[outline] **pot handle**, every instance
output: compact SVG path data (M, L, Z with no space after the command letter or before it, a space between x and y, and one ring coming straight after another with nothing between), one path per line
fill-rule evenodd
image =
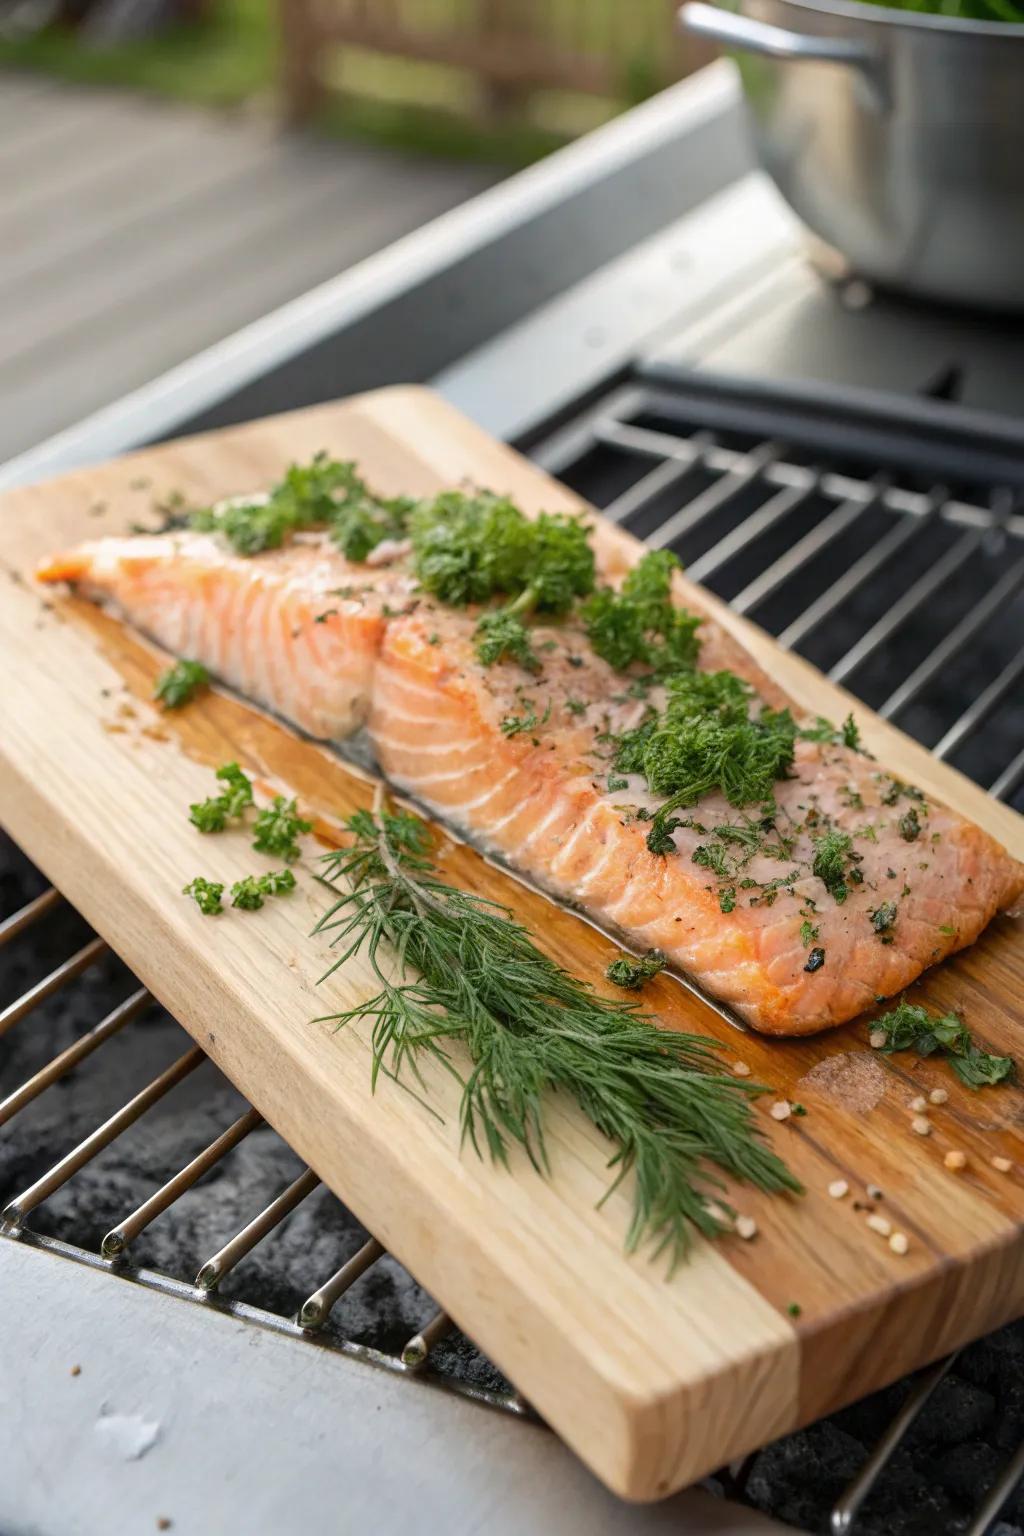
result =
M832 62L846 65L873 73L877 70L879 61L873 50L863 43L852 39L809 35L787 30L699 0L688 0L679 13L682 24L690 31L730 47L761 55L785 59Z

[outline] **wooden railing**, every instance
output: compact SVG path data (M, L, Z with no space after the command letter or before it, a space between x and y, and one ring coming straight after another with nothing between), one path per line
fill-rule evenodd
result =
M479 98L491 112L506 113L522 109L535 90L556 90L628 101L662 87L707 59L677 37L674 20L678 0L279 0L282 25L283 85L286 112L291 123L304 123L317 113L326 94L325 68L334 52L347 46L396 57L450 66L468 73L479 84Z

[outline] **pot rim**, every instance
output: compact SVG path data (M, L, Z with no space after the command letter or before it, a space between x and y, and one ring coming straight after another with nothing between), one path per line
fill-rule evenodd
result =
M910 11L883 4L860 3L856 0L772 0L770 3L869 24L877 23L883 26L936 33L951 33L985 38L1016 39L1024 44L1024 23L989 21L972 18L954 17L927 12Z

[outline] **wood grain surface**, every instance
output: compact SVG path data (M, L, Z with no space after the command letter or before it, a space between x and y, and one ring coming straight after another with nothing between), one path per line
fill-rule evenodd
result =
M322 448L356 460L383 493L424 493L468 479L515 495L525 507L572 508L575 498L421 389L397 389L176 443L7 496L0 503L0 818L7 829L294 1148L438 1299L600 1477L624 1496L650 1500L1024 1311L1024 1095L1017 1087L972 1094L938 1061L870 1052L865 1019L825 1035L788 1042L737 1032L668 977L657 978L644 998L664 1022L714 1035L774 1091L760 1109L773 1141L808 1189L800 1200L733 1191L734 1202L758 1221L757 1238L704 1243L671 1279L645 1256L622 1252L632 1193L623 1186L601 1208L609 1146L570 1106L550 1105L552 1177L543 1180L515 1153L507 1172L460 1151L454 1085L439 1076L431 1085L440 1120L389 1081L370 1097L368 1030L360 1024L339 1034L315 1017L357 1004L374 990L366 965L354 961L319 985L330 951L309 933L326 898L314 878L315 850L303 859L297 893L258 912L206 920L180 890L195 873L230 881L254 870L245 833L202 840L187 820L187 803L212 792L211 766L235 757L268 789L296 792L329 842L350 809L370 803L372 780L219 689L166 717L150 704L153 681L167 659L89 604L34 588L31 569L58 546L151 519L152 504L174 491L197 503L266 486L290 463ZM1024 857L1023 821L703 592L699 600L741 639L802 708L838 719L853 707L867 745L886 767L967 813ZM973 948L924 978L911 995L938 1008L959 1007L988 1048L1024 1057L1024 922L1003 915ZM504 900L566 966L600 984L612 941L452 841L441 857L450 880ZM909 1099L940 1085L949 1091L927 1138L911 1133ZM866 1225L869 1184L884 1191L873 1203L910 1242L902 1257ZM766 1112L774 1097L800 1100L807 1115L777 1125ZM943 1165L950 1149L968 1156L960 1174ZM848 1180L846 1199L829 1198L830 1181ZM1009 1174L992 1167L993 1155L1013 1161Z

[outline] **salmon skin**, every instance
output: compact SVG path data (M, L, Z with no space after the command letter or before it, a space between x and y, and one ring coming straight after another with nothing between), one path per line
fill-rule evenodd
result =
M37 574L43 582L68 581L115 610L172 652L200 661L225 682L317 738L340 743L365 725L380 768L391 783L552 894L570 901L639 949L655 948L754 1028L775 1035L802 1035L841 1023L907 986L929 966L973 942L993 916L1024 890L1024 868L976 825L890 776L866 755L830 741L798 740L791 776L776 783L772 832L745 853L742 839L751 822L717 793L701 799L674 831L675 852L655 855L646 842L656 807L643 775L610 771L608 738L637 725L660 694L634 699L573 619L530 629L543 665L539 676L510 661L486 667L476 658L474 611L443 607L419 593L400 546L375 551L374 563L349 563L323 533L301 533L280 549L243 559L212 534L186 532L98 540L48 562ZM731 636L707 617L701 623L700 668L733 670L776 707L786 699ZM816 830L824 825L850 837L850 881L841 896L813 871ZM595 536L598 565L614 579L622 548L606 554Z

